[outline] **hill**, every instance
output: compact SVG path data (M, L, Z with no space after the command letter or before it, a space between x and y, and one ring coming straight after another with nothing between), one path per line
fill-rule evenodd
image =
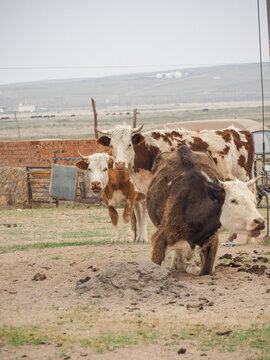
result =
M0 105L8 107L9 111L14 111L20 103L34 104L39 109L59 110L77 108L89 108L91 96L95 98L99 108L104 108L117 105L123 107L137 107L141 105L150 105L218 102L243 101L250 101L259 100L261 96L260 75L259 64L230 65L184 69L178 69L168 71L124 75L99 78L56 80L4 85L0 86ZM264 63L263 68L265 96L266 100L270 100L270 73L268 65Z

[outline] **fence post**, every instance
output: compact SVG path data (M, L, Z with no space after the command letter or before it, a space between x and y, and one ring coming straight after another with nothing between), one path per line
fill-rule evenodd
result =
M15 118L17 127L19 140L21 140L20 131L20 130L17 118L16 113L15 111Z
M137 108L136 108L134 109L133 110L133 128L137 127L136 126L137 114Z
M91 98L92 105L94 117L94 131L96 140L98 138L98 134L97 129L96 131L98 125L97 122L97 115L98 115L96 111L96 109L95 102L93 98Z

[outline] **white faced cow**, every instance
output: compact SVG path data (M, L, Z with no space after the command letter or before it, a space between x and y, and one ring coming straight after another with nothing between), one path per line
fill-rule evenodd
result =
M152 178L151 172L155 158L161 152L170 152L184 145L188 146L192 151L200 151L208 153L215 163L221 175L223 180L238 178L243 181L247 181L253 178L254 144L252 136L249 131L241 130L231 127L227 129L219 130L205 130L197 132L184 129L169 129L155 130L141 134L140 132L143 125L136 129L133 129L125 124L108 131L98 131L103 134L98 140L100 144L110 147L114 161L114 166L118 169L127 168L138 191L146 194L149 185ZM135 207L138 224L138 241L147 241L146 222L146 205L144 202Z
M118 221L119 216L116 208L123 203L125 206L123 216L124 221L127 225L125 238L131 241L131 229L130 222L132 218L135 199L140 199L142 195L137 194L134 184L131 182L129 173L125 169L119 170L113 169L113 162L112 157L105 153L96 153L87 157L80 154L82 160L77 163L76 166L81 169L88 171L91 188L94 194L101 193L105 204L107 208L113 225L115 229L115 235L114 240L119 240Z

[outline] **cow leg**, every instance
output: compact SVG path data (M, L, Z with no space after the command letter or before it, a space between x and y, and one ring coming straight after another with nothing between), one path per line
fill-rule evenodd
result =
M125 238L128 240L126 241L131 241L132 239L131 224L131 220L133 212L133 207L130 203L130 201L127 201L124 209L123 216L124 221L126 225L126 231Z
M135 211L133 211L131 225L133 236L133 241L135 241L137 236L137 220L135 215Z
M147 216L146 201L142 201L144 202L135 202L134 208L137 221L137 236L135 241L142 242L146 242L148 241L147 234Z
M159 265L161 265L164 260L165 260L166 248L166 239L163 231L158 230L152 235L151 239L152 247L152 251L151 260L155 263Z
M230 233L228 240L230 242L234 241L237 237L237 234L235 233Z
M142 202L141 201L142 213L142 231L141 236L142 240L140 241L144 242L148 242L147 227L147 219L148 215L147 208L146 200Z
M213 273L214 264L218 247L219 240L218 239L218 234L216 233L209 238L203 246L200 253L201 259L201 267L199 275L212 275Z
M118 222L118 214L115 208L111 206L108 206L109 215L111 219L111 221L114 227L115 233L113 239L113 241L118 241L119 239Z

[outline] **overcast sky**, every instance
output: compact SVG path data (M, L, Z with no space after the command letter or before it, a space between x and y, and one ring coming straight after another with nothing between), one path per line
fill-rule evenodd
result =
M102 76L118 74L194 66L257 62L259 61L257 0L82 0L0 0L0 42L1 46L0 67L0 84L48 79ZM269 61L266 5L265 0L260 0L263 61ZM80 69L71 69L67 67L85 67Z

